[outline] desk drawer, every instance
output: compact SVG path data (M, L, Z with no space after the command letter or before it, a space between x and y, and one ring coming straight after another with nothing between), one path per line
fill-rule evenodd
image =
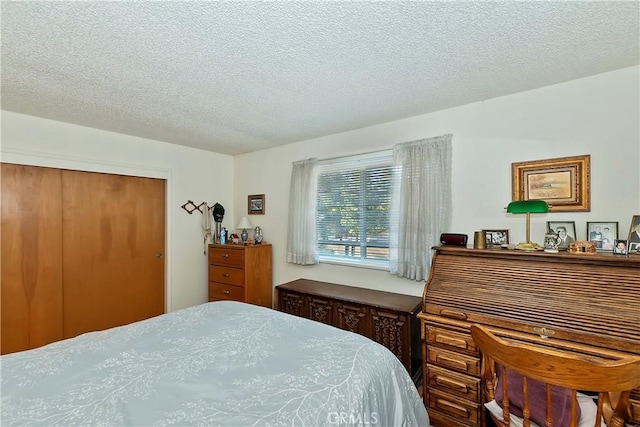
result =
M480 374L480 359L479 357L462 353L458 353L446 350L432 345L427 345L427 361L430 363L456 370L470 375L479 376Z
M228 266L240 267L244 267L244 252L243 250L228 248L230 249L222 248L214 248L210 247L208 257L210 264L214 264Z
M214 265L209 265L209 281L212 281L237 286L244 287L244 279L245 275L244 269L233 268Z
M209 282L208 291L208 297L209 301L224 300L229 300L245 302L245 291L243 287L241 287L230 285L213 282Z
M429 413L433 408L449 416L453 419L471 426L481 425L479 406L477 402L472 402L437 389L429 389L428 404L427 409Z
M481 380L478 378L458 373L429 364L427 366L427 379L429 388L437 388L463 397L473 402L479 402L481 394L480 389Z
M441 328L426 323L426 334L428 343L450 349L456 351L464 351L473 354L478 354L477 348L470 334Z

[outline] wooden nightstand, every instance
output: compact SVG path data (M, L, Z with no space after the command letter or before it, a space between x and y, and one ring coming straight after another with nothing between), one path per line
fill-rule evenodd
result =
M270 244L243 246L245 245L224 245L210 244L208 255L209 268L208 273L209 282L208 287L208 301L231 300L245 302L271 308L273 291L272 280L272 249Z

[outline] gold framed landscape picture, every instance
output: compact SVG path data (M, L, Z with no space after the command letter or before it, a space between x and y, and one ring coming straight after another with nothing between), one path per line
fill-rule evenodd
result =
M562 212L590 211L590 155L577 156L524 162L512 163L512 200L545 200L549 206L549 211Z

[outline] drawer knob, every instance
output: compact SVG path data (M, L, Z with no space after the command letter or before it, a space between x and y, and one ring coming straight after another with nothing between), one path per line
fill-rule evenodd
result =
M230 291L229 290L225 290L221 292L226 295L230 294Z
M228 258L230 256L227 254L222 254L223 259L224 258Z
M227 273L223 273L222 276L223 277L227 278L228 276L229 278L229 274Z

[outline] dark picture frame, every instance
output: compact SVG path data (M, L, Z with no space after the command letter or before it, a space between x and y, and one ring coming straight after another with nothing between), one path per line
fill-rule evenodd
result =
M265 194L259 194L257 195L248 195L248 214L265 214Z
M565 250L568 248L568 244L574 241L578 240L576 233L575 221L547 221L546 225L547 231L553 233L558 234L558 250ZM564 230L566 233L566 238L562 235L561 230Z
M512 163L512 200L516 201L537 199L546 201L549 206L549 211L558 212L590 211L590 154L571 157Z
M499 246L505 244L509 244L509 229L486 229L482 231L486 232L486 238L487 246Z
M640 215L633 215L632 217L628 235L627 239L628 241L628 253L635 255L640 255Z
M618 222L609 221L607 222L587 222L586 231L587 240L591 241L595 245L597 250L608 252L612 251L614 247L614 241L618 239Z
M627 256L629 252L628 253L629 244L628 240L620 239L616 239L615 238L614 243L613 255L618 255Z

